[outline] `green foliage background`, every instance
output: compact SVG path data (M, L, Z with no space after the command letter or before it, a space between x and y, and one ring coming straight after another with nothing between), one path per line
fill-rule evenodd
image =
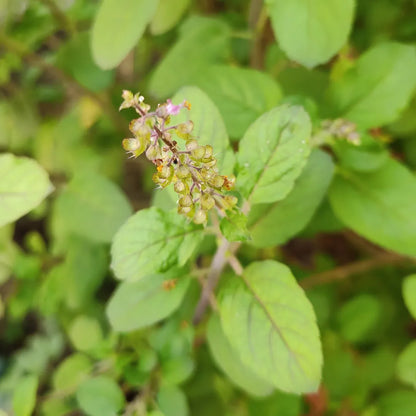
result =
M416 408L416 1L412 0L49 0L0 0L0 415L172 416L203 415L267 416L415 416ZM177 122L192 118L199 142L212 145L222 173L237 175L236 195L251 205L247 225L242 215L220 221L220 231L233 243L226 247L237 252L240 265L225 268L209 310L198 325L191 323L206 274L226 240L187 222L174 212L175 196L170 190L154 190L151 178L155 167L144 158L128 159L120 146L134 112L117 112L123 88L141 92L153 107L171 97L175 104L189 99L193 110L177 117ZM340 135L328 129L325 119L354 122L354 130ZM358 132L362 143L356 145L344 137Z

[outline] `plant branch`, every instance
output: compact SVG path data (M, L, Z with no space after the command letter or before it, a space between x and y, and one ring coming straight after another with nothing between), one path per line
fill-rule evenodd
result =
M201 321L210 302L211 297L218 282L221 274L228 261L229 257L233 255L238 249L240 247L240 243L231 243L226 240L225 237L222 237L212 261L205 283L203 286L202 293L194 313L193 322L194 326Z
M23 44L9 37L5 33L0 33L0 46L3 46L10 51L18 55L28 63L33 66L37 67L50 74L57 80L67 85L73 89L78 96L87 96L99 105L102 110L112 121L119 130L124 131L125 129L125 120L113 107L107 98L99 95L89 90L81 85L74 79L58 68L48 63L40 56L32 52Z
M240 276L243 274L243 270L244 270L240 262L236 256L235 255L231 255L228 259L228 262L231 267L235 273L239 276Z
M252 46L251 50L250 61L250 66L257 69L262 69L263 63L263 44L262 46L264 29L267 21L267 13L262 0L252 0L250 4L249 19L249 25L253 32Z
M390 265L400 264L409 261L413 260L390 252L384 252L371 258L350 263L325 272L314 274L300 281L299 284L305 289L309 289L316 286L328 283L345 280L346 279L353 275L364 273L368 271Z

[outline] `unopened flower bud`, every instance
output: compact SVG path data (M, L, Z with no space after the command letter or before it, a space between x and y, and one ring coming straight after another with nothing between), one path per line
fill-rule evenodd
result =
M200 199L201 208L206 211L208 211L213 208L215 204L215 199L214 201L213 197L208 194L203 194Z
M227 195L224 197L224 201L230 206L230 208L235 206L237 204L238 200L238 198L236 196L232 195Z
M207 215L205 211L201 209L198 209L195 214L193 218L193 222L196 224L203 224L207 222Z
M159 176L164 179L166 179L173 175L173 168L170 166L166 166L162 165L158 167Z
M234 187L235 183L236 180L235 175L231 174L233 175L227 176L223 176L224 180L224 185L223 185L226 190L230 190Z
M189 121L182 123L177 126L176 133L178 136L179 137L184 139L188 139L190 134L192 131L194 126L193 122L189 120Z

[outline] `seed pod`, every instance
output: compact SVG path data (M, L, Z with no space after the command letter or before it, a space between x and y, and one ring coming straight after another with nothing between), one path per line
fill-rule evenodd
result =
M188 140L186 143L186 150L188 151L192 151L199 147L197 140L193 139L192 140Z
M193 218L193 222L196 224L203 224L207 222L207 215L205 211L201 209L198 209L195 214Z
M179 199L178 204L183 207L189 207L193 206L193 201L191 196L189 195L184 195Z
M233 195L226 195L224 198L225 203L230 206L230 208L234 207L237 203L238 202L238 198Z
M174 189L176 193L182 194L186 192L188 188L186 184L181 180L177 180L174 185Z
M176 176L180 179L184 179L190 176L190 171L188 167L184 165L181 165L177 167L176 172Z
M164 179L166 179L173 175L173 168L170 166L166 166L162 165L158 167L159 176Z
M183 139L188 139L192 131L194 126L193 122L189 120L189 121L182 123L177 126L176 133L178 136L179 137Z
M146 157L151 161L162 157L161 156L160 150L157 146L153 145L150 145L147 150L146 153Z
M144 140L140 138L125 138L127 139L123 139L122 144L123 148L128 152L132 154L134 157L138 157L141 153L143 153L146 148L146 144Z
M205 159L209 159L211 158L213 154L213 150L212 146L208 145L206 145L205 148L205 152L204 157Z
M215 177L208 181L208 182L212 187L217 188L221 188L224 184L225 180L223 176L217 175Z
M207 194L203 194L200 199L201 208L206 211L208 211L214 207L215 203L215 201L211 195Z
M205 148L202 146L196 148L192 150L191 151L191 156L194 160L198 161L202 159L204 157L205 153Z

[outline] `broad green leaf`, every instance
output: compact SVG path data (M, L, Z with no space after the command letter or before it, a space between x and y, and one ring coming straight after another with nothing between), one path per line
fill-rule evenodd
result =
M377 411L376 416L414 416L416 413L416 392L412 391L404 390L394 390L396 391L391 391L380 397L376 405Z
M200 144L205 145L210 144L214 150L214 154L217 159L217 165L221 174L231 174L234 162L233 159L229 154L231 151L228 137L225 125L220 113L215 105L207 95L203 91L196 87L184 87L177 92L171 100L175 103L179 103L185 100L189 101L192 107L190 111L183 110L178 116L173 119L175 123L183 122L187 120L192 120L194 124L194 129L192 133L197 139Z
M334 82L330 89L331 104L336 110L336 114L355 122L360 127L364 129L387 124L397 120L401 112L410 101L416 87L416 48L412 46L392 42L378 44L369 50L359 58L355 66L340 79Z
M251 239L250 234L247 228L247 216L241 212L232 212L227 214L227 216L222 218L220 222L220 228L222 233L228 241L246 241Z
M2 154L0 157L0 227L6 224L14 221L26 214L39 205L49 194L54 189L45 170L35 161L24 157L17 157L11 154Z
M361 294L356 296L341 306L337 314L337 320L340 334L349 342L354 343L366 342L374 334L381 317L382 305L378 299L374 296L366 294Z
M178 308L182 301L190 282L189 276L185 275L179 270L170 271L166 274L152 274L147 276L136 282L122 282L113 294L107 306L107 315L114 330L122 332L137 330L153 324L167 317L171 314ZM171 281L172 287L168 286Z
M250 411L249 416L298 416L302 414L303 404L303 400L301 396L297 395L284 393L277 390L273 395L265 399L258 399L252 398L249 402L248 406Z
M217 19L205 17L192 16L181 26L179 39L165 56L151 76L149 88L151 93L160 98L168 97L181 87L190 83L193 77L197 76L207 65L224 62L229 53L230 43L230 30L226 24Z
M189 408L187 402L186 397L182 390L175 386L167 386L161 388L158 393L157 398L157 402L160 409L164 416L189 416Z
M411 385L416 389L416 341L411 342L399 355L396 367L396 372L399 379L403 382Z
M87 31L77 35L64 44L64 45L58 54L58 58L57 62L59 67L60 67L74 78L79 83L86 88L93 91L99 91L104 89L112 83L114 76L114 71L104 71L97 66L93 60L91 53Z
M14 413L15 416L28 416L32 415L36 402L36 396L38 385L38 378L33 375L26 375L16 383L16 387L13 393L13 397L12 401Z
M271 19L272 27L281 48L286 52L290 59L294 60L308 67L312 67L326 62L346 44L351 28L354 16L355 0L267 0L269 15Z
M301 173L311 150L310 142L311 124L309 117L302 107L284 105L275 108L258 118L248 129L240 143L237 159L239 167L237 183L242 193L252 204L273 202L281 200L291 191L297 178Z
M99 376L85 381L79 387L76 393L76 397L80 407L89 416L113 416L117 414L120 409L124 406L125 400L123 393L120 388L113 379L106 376Z
M209 95L216 105L224 119L228 131L231 137L241 138L251 123L264 113L278 105L282 97L282 93L279 86L273 78L266 74L252 69L241 68L222 65L223 66L213 66L203 70L195 83Z
M93 241L100 242L110 242L117 230L129 216L132 210L128 201L119 188L113 183L106 178L96 173L90 172L81 172L76 174L56 200L54 208L54 222L55 227L61 227L69 233L81 236Z
M59 366L56 370L53 375L53 385L56 390L62 390L75 388L86 378L93 368L90 358L86 355L79 353L74 353L64 360Z
M304 393L316 391L320 383L322 362L322 355L319 334L313 309L303 291L298 285L289 268L278 262L269 260L250 264L244 271L242 278L234 277L220 294L220 314L223 330L231 345L243 363L261 378L271 383L277 388L287 392Z
M86 315L80 315L73 319L68 329L68 336L72 344L77 350L84 351L88 351L93 349L99 345L103 338L102 330L99 322L94 318L90 317Z
M248 226L252 239L249 243L257 247L264 247L273 246L284 243L301 231L309 222L323 198L332 179L334 169L334 165L330 156L326 153L319 150L313 151L307 164L302 173L296 181L294 187L285 199L271 204L262 204L254 205L250 212L248 222Z
M103 0L93 25L91 43L93 56L96 63L103 69L110 69L116 67L134 47L141 37L147 25L152 18L159 2L155 0Z
M250 369L243 364L225 336L221 326L220 320L217 315L213 315L208 323L207 334L207 340L212 356L217 364L231 380L235 384L253 396L267 396L273 391L273 387L268 383L259 377Z
M404 279L402 286L402 291L404 300L407 307L411 315L416 319L416 274L408 276Z
M331 205L337 217L346 225L356 232L377 244L400 253L409 255L416 256L416 246L415 242L416 226L415 208L416 204L416 177L396 160L389 159L380 169L366 173L340 170L332 183L329 193Z
M111 266L118 279L131 281L138 280L147 275L166 271L177 265L182 266L192 255L203 236L202 228L189 223L175 212L165 212L157 208L148 208L140 211L133 215L119 230L114 238L111 251L112 255L112 261Z
M184 13L190 5L191 0L160 0L155 14L151 22L150 26L150 30L152 34L157 35L162 34L173 28L175 25L181 18Z

